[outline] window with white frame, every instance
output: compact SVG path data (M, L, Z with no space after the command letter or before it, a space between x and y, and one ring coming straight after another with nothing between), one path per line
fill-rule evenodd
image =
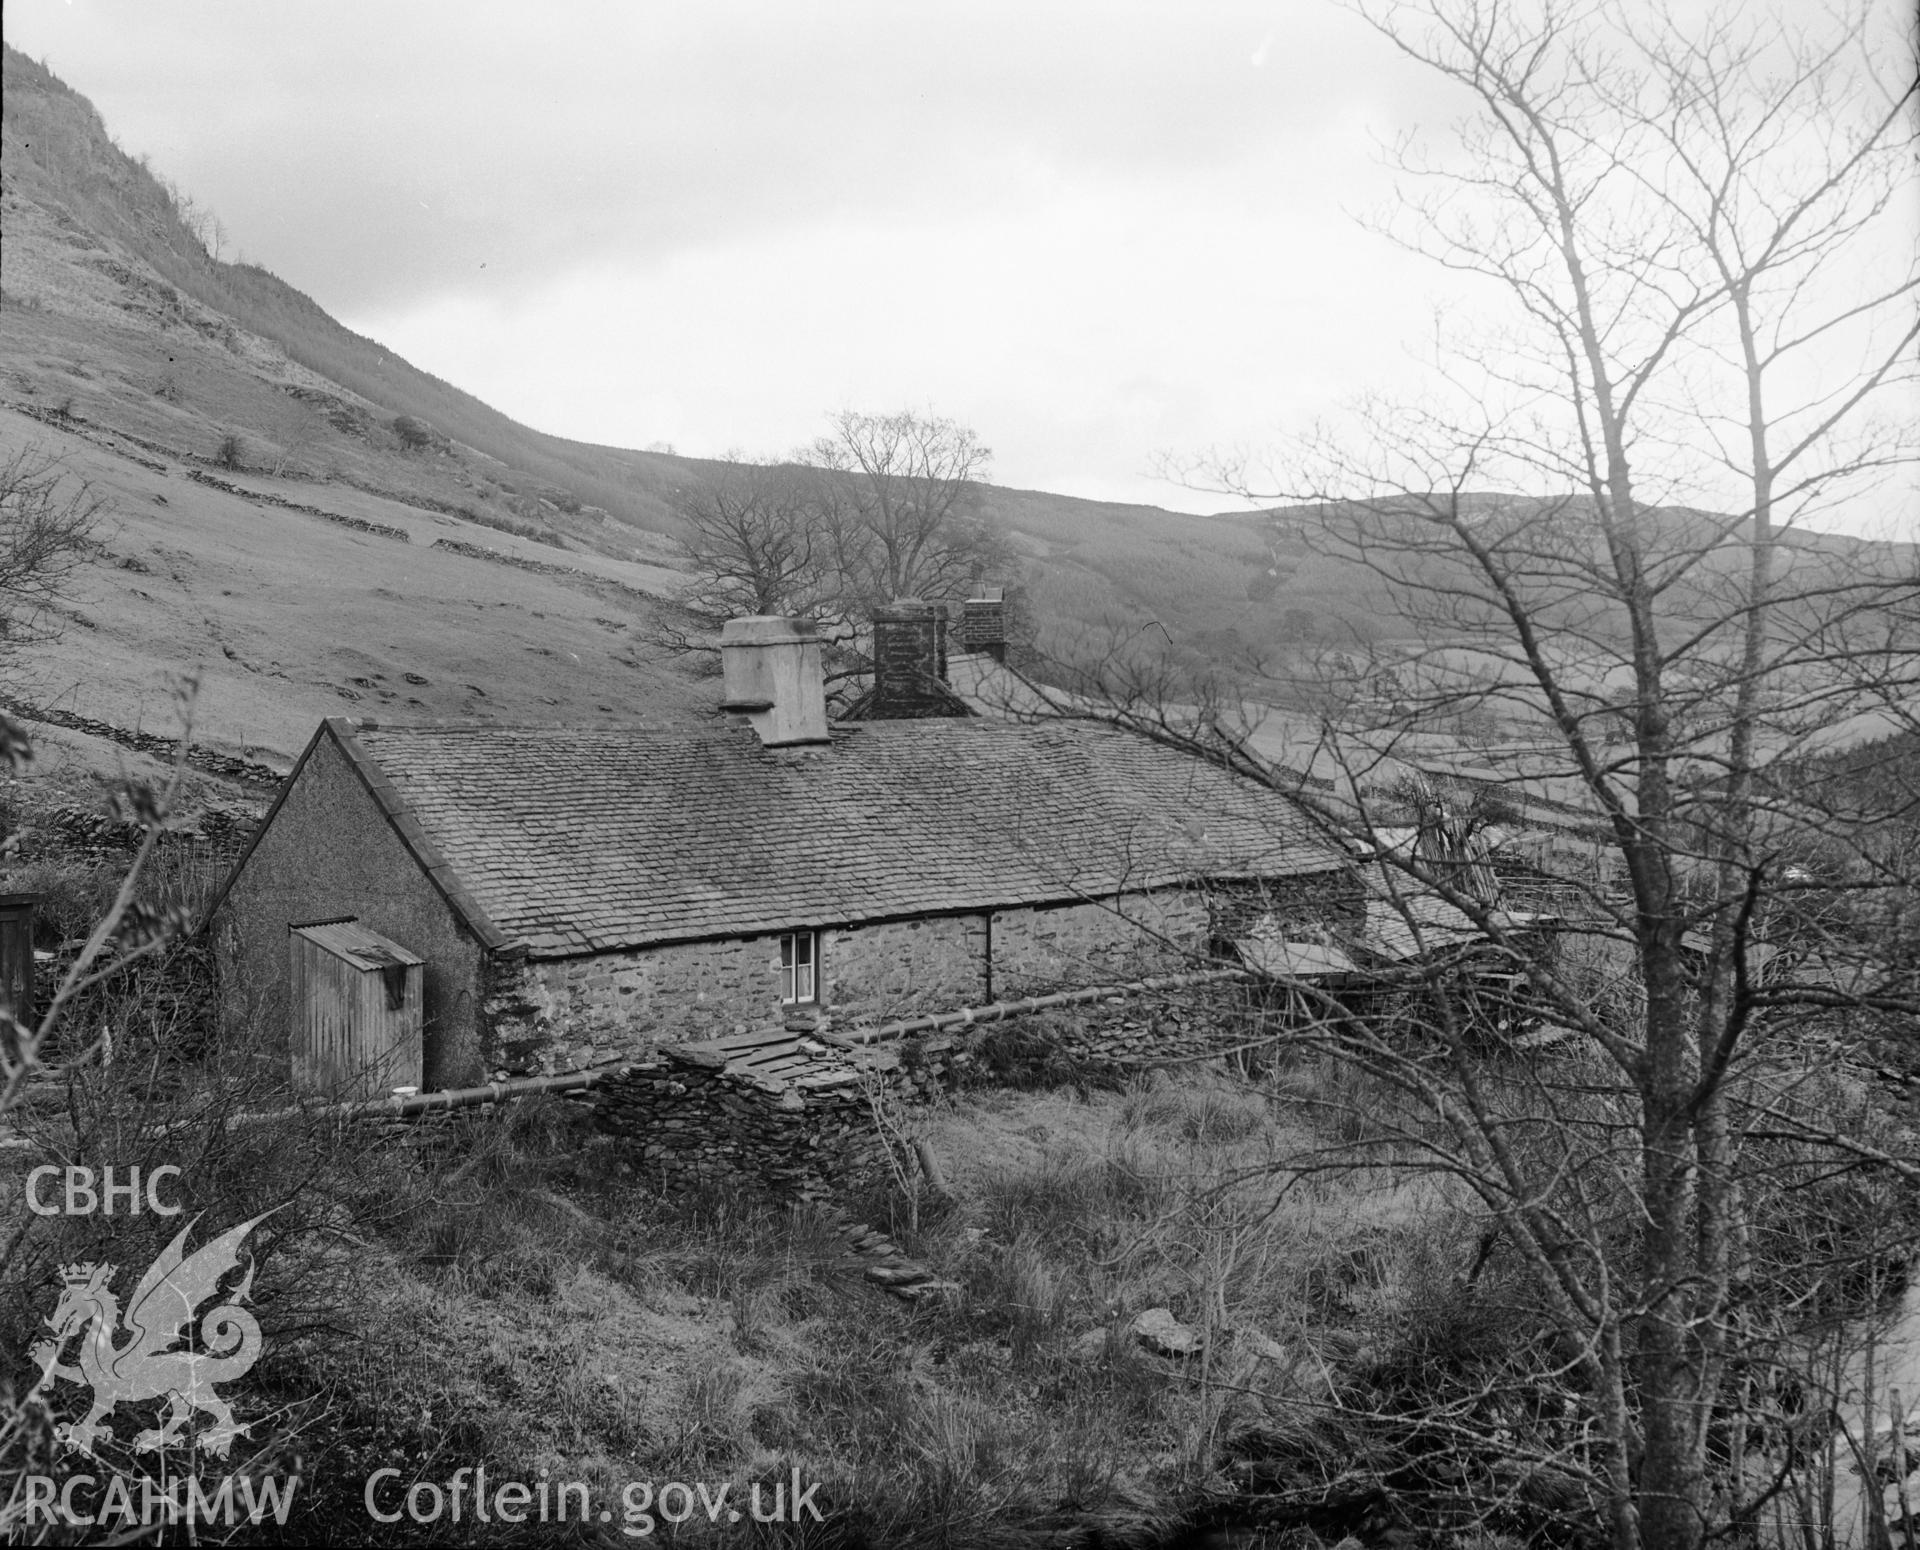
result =
M783 1005L802 1005L818 1003L818 933L810 931L783 934L781 938L781 999Z

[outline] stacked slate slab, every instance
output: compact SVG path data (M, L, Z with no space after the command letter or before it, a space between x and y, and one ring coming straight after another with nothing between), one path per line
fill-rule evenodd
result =
M769 1032L670 1046L596 1089L596 1127L631 1144L633 1161L644 1179L668 1190L720 1185L768 1193L785 1201L821 1202L883 1176L888 1165L869 1084L884 1080L870 1061L786 1032Z

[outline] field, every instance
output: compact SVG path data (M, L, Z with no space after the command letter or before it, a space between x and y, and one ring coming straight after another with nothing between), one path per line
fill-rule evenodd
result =
M131 728L168 733L173 690L184 674L198 675L195 738L210 747L285 767L326 714L521 722L639 721L683 712L702 696L680 668L641 642L655 594L672 586L673 572L544 545L349 488L219 471L225 481L405 533L408 543L197 484L177 462L159 473L69 431L0 409L0 439L50 455L112 503L102 529L104 552L75 586L61 638L36 652L30 676L14 690L29 700ZM587 573L577 578L549 576L431 546L444 538Z

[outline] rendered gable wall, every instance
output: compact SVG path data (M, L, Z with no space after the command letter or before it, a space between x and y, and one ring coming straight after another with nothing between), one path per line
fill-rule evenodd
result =
M247 1037L281 1058L288 1051L291 924L351 915L424 959L424 1084L429 1088L455 1087L480 1081L485 1070L480 1016L482 951L392 827L331 735L322 734L222 900L210 924L221 980L223 1026L230 1036Z

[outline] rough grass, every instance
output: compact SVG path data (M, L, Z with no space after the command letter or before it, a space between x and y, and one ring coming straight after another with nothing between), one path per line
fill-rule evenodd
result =
M552 563L551 548L335 484L316 486L249 473L228 481L413 533L409 546L193 483L181 471L154 473L79 437L0 408L0 443L43 447L108 499L112 507L107 559L84 572L73 601L91 626L73 624L34 657L35 682L19 693L130 729L171 733L178 728L156 714L183 672L199 670L196 740L209 748L289 764L324 715L353 714L400 722L424 719L601 724L676 713L712 699L687 687L676 668L635 637L652 609L626 593L605 597L590 583L526 571L431 547L441 536ZM565 563L639 587L667 591L679 578L654 568L578 553ZM185 434L154 438L179 446L196 445ZM404 568L407 585L392 586L395 565ZM120 756L104 749L103 766L114 769ZM89 414L112 416L114 404L99 404ZM0 344L0 373L10 353Z
M882 1198L865 1214L960 1291L913 1309L880 1294L841 1257L830 1220L717 1191L665 1200L641 1187L575 1103L534 1100L390 1130L233 1132L240 1147L217 1163L226 1217L288 1199L291 1225L260 1274L262 1305L287 1311L241 1395L249 1413L276 1417L254 1439L273 1457L299 1452L308 1505L293 1539L367 1543L361 1483L376 1468L401 1469L401 1486L484 1464L491 1480L583 1479L609 1504L629 1481L729 1482L735 1494L800 1473L829 1521L810 1538L744 1522L715 1542L983 1546L1025 1544L1068 1530L1144 1545L1230 1496L1244 1454L1324 1461L1350 1440L1322 1424L1358 1375L1402 1364L1427 1373L1482 1337L1485 1315L1429 1295L1472 1248L1432 1192L1379 1178L1296 1173L1289 1160L1320 1139L1294 1093L1191 1070L1109 1093L982 1091L911 1119L942 1156L959 1203L936 1213ZM1200 1356L1163 1357L1130 1336L1132 1319L1163 1307L1202 1336ZM538 1542L536 1535L469 1522L413 1528L405 1543ZM6 1350L28 1331L34 1296L23 1284L10 1302ZM677 1542L705 1542L690 1523Z
M0 1156L0 1197L22 1234L0 1272L0 1383L23 1389L54 1269L82 1259L114 1262L122 1296L179 1225L171 1219L23 1219L23 1170L43 1156L92 1166L177 1164L198 1241L266 1211L253 1243L266 1353L233 1395L256 1428L234 1462L300 1473L304 1505L292 1541L366 1542L362 1482L381 1467L401 1470L398 1488L483 1466L492 1480L582 1480L607 1504L630 1482L821 1482L822 1544L981 1545L1027 1543L1065 1528L1139 1545L1233 1494L1246 1459L1336 1470L1354 1442L1336 1421L1354 1383L1407 1398L1506 1331L1479 1300L1438 1294L1473 1248L1447 1201L1387 1174L1301 1172L1301 1159L1330 1139L1351 1140L1342 1113L1367 1106L1348 1071L1299 1062L1256 1084L1199 1066L1100 1088L1007 1046L1034 1089L986 1088L902 1117L942 1157L956 1200L940 1205L890 1187L852 1204L956 1290L949 1298L907 1309L861 1279L828 1215L710 1189L664 1198L645 1188L578 1102L526 1101L399 1126L352 1126L310 1117L234 1127L227 1117L289 1104L267 1067L185 1061L160 1038L119 1040L122 1059L76 1072L71 1088L22 1119L30 1149ZM1160 1308L1198 1334L1200 1354L1169 1358L1133 1338L1133 1319ZM467 1522L409 1531L405 1542L541 1542L537 1535ZM53 1429L79 1398L64 1389L7 1467L51 1466ZM54 913L96 910L105 866L68 867ZM132 1407L106 1464L134 1476L154 1467L123 1444L156 1418ZM753 1526L728 1542L802 1542Z
M1308 1550L1397 1521L1422 1521L1441 1550L1480 1542L1462 1525L1493 1493L1516 1522L1560 1525L1538 1543L1577 1545L1584 1500L1576 1476L1557 1468L1514 1475L1507 1462L1560 1425L1569 1389L1548 1375L1568 1361L1531 1302L1518 1259L1438 1184L1392 1164L1320 1168L1327 1146L1366 1140L1392 1111L1351 1069L1296 1058L1254 1084L1198 1067L1138 1080L1122 1090L978 1091L907 1117L939 1154L957 1200L937 1210L896 1193L867 1200L862 1214L958 1289L951 1298L908 1309L859 1279L828 1216L712 1190L664 1198L645 1188L575 1102L530 1101L384 1130L295 1121L272 1131L201 1123L184 1140L159 1137L101 1077L82 1097L86 1158L180 1159L210 1226L280 1204L256 1288L270 1349L236 1396L259 1423L251 1458L298 1459L308 1506L290 1541L368 1542L360 1485L375 1468L399 1468L401 1486L484 1465L491 1480L581 1479L607 1504L631 1481L727 1483L736 1495L800 1473L829 1521L809 1537L764 1526L684 1527L676 1543L1012 1546L1067 1533L1132 1546L1259 1506L1265 1543ZM50 1266L78 1258L149 1258L171 1226L143 1219L135 1232L97 1221L41 1223L6 1275L0 1351L30 1344ZM1146 1309L1165 1309L1200 1338L1197 1356L1162 1356L1130 1333ZM391 1535L390 1543L541 1543L537 1535L468 1522Z

